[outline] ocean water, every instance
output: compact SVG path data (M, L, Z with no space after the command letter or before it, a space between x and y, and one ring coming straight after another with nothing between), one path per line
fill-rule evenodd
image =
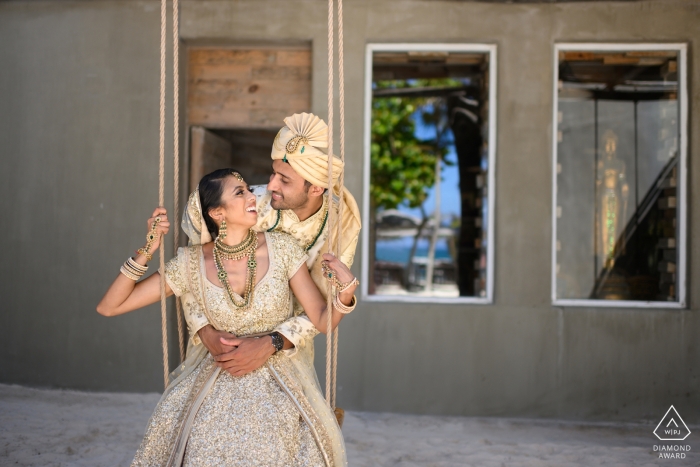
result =
M402 263L407 263L408 261L413 239L408 237L406 238L387 240L379 240L376 244L376 261L382 261ZM446 239L439 239L436 248L436 259L441 259L448 260L452 259ZM416 251L416 257L428 257L429 241L426 239L421 239L418 243Z

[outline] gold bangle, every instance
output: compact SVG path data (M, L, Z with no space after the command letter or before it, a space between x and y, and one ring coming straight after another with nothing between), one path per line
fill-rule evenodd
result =
M137 281L144 275L148 268L147 266L142 266L136 262L133 258L129 257L125 262L120 269L120 272L127 277L132 280Z
M148 265L141 265L135 261L134 257L129 257L126 263L136 271L143 273L145 273L148 269Z
M138 277L138 278L142 277L144 273L140 271L134 269L127 264L126 263L121 267L123 268L128 272L134 276Z
M339 288L338 293L342 293L353 285L359 286L360 282L359 281L355 276L352 280L345 284L339 284Z
M357 296L353 295L350 305L345 305L340 301L339 297L340 296L336 294L334 302L335 307L340 313L344 314L348 314L352 312L355 308L357 303L356 297Z
M147 267L143 267L137 263L131 258L129 258L124 264L125 267L129 270L138 275L142 275L147 271Z
M138 276L129 271L123 266L120 269L121 274L122 274L126 277L136 282L140 279L140 276Z

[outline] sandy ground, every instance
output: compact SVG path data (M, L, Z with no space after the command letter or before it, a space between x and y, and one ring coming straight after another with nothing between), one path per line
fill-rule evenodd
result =
M343 429L350 467L396 466L401 467L428 466L476 466L480 467L529 466L622 466L627 467L700 465L700 443L692 443L699 427L689 427L693 432L683 444L690 444L692 449L685 459L659 459L652 446L659 443L652 433L654 425L597 424L515 419L420 416L348 412ZM147 421L159 397L155 394L120 394L31 389L17 386L0 385L0 466L127 466L139 444Z

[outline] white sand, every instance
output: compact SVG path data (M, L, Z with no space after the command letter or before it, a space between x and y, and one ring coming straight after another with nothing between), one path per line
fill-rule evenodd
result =
M419 416L348 412L343 429L351 467L395 466L402 467L425 466L477 466L481 467L528 466L622 466L627 467L700 465L700 454L692 450L685 459L659 459L652 447L658 442L652 433L654 425L596 424L514 419ZM29 389L17 386L0 385L0 466L127 466L140 442L147 421L159 397L155 394L121 394ZM700 430L690 427L693 432L684 443L700 450L700 446L692 441Z

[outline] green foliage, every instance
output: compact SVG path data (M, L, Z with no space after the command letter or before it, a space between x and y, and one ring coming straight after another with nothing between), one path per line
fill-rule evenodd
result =
M410 207L419 207L427 196L427 188L434 184L434 173L435 157L429 150L415 135L415 124L412 118L418 100L400 97L374 99L372 113L371 170L372 183L371 188L372 201L375 207L388 209L395 208L404 202Z
M370 190L371 202L375 208L392 209L402 205L412 208L420 207L427 197L428 191L435 183L435 166L437 157L444 157L447 153L445 137L449 134L445 105L443 99L412 97L374 98L372 103L371 174L372 183ZM410 81L384 81L376 83L377 88L434 87L461 86L461 82L454 80L414 80ZM415 136L415 128L414 115L417 111L424 124L435 128L435 139L421 140Z

